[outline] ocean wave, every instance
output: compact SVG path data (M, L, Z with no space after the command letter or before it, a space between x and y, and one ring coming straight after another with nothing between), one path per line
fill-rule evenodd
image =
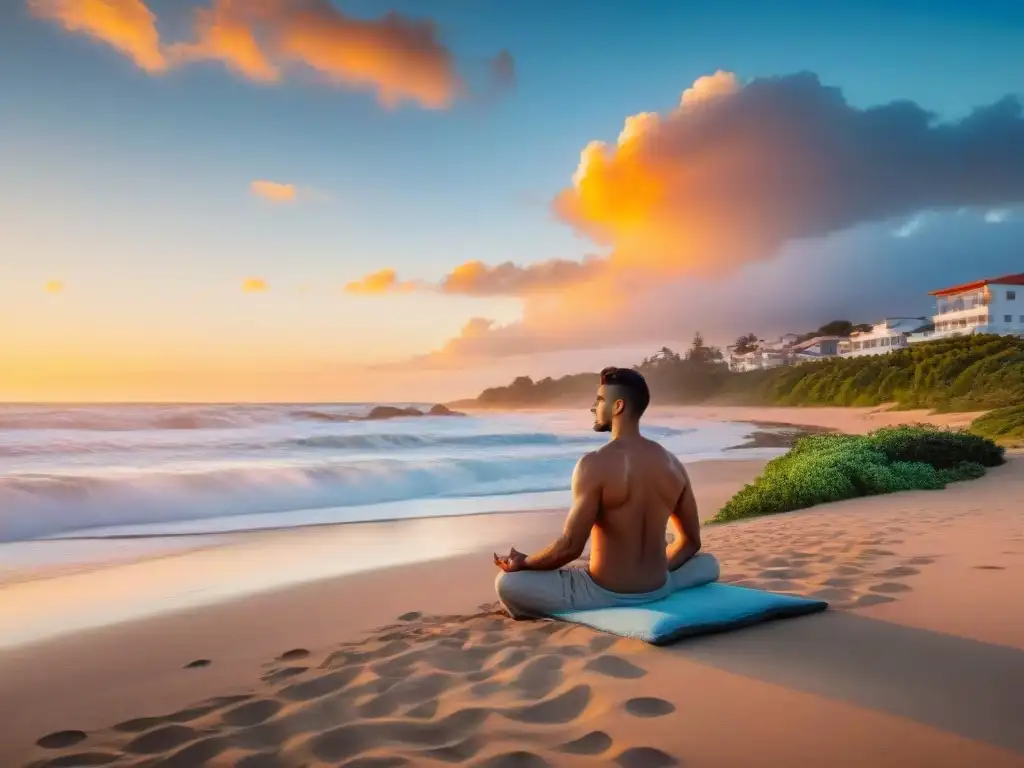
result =
M366 451L423 450L435 448L467 449L505 448L547 446L585 446L599 443L601 438L591 433L569 435L544 432L496 432L492 433L443 434L406 433L326 434L283 438L257 434L244 439L207 440L202 443L167 438L144 443L135 438L115 439L54 439L43 442L36 441L0 443L0 457L24 457L62 455L95 455L120 452L133 452L137 457L143 452L166 454L170 452L186 453L199 451L236 454L298 450L323 451ZM653 427L645 431L649 436L661 439L686 434L694 430Z
M218 405L192 406L125 405L121 406L80 406L61 408L38 406L0 406L0 430L27 430L116 431L162 430L177 431L250 428L263 425L293 421L325 423L344 423L361 420L373 406L366 405L325 406L320 408L270 405L222 406Z
M514 433L447 435L433 435L393 433L389 434L370 434L324 435L293 439L286 442L291 445L302 448L333 449L347 450L356 449L376 449L448 447L481 447L573 444L583 442L580 438L564 437L549 433Z
M439 459L417 462L378 459L363 462L325 463L302 466L230 467L187 472L160 471L126 471L104 474L22 474L0 478L0 542L38 538L98 527L184 521L227 516L368 505L421 498L450 498L566 489L575 456L568 454L564 457L481 459Z
M281 414L271 408L243 408L141 407L93 407L61 409L0 408L0 430L55 430L112 432L150 430L184 431L189 430L246 428L281 420Z

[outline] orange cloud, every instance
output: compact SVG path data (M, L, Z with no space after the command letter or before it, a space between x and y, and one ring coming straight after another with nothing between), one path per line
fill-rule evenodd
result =
M58 294L64 292L65 286L63 282L59 280L52 280L45 283L44 287L44 291L49 294Z
M812 72L741 82L734 74L719 70L684 89L676 106L663 113L643 112L627 117L615 141L593 141L584 147L571 182L553 199L552 208L561 220L610 252L598 269L560 274L563 286L537 292L539 264L524 268L471 262L455 269L442 283L449 292L518 294L523 300L523 319L505 326L477 324L422 361L433 366L455 358L482 358L532 351L608 346L680 333L679 322L711 332L715 326L739 332L748 327L760 296L786 296L785 307L793 294L792 273L781 284L765 266L787 247L929 211L961 208L1000 209L1024 200L1024 103L1012 96L975 110L961 121L940 123L924 107L906 100L864 109L849 104L838 89L823 85ZM804 308L816 299L797 297Z
M28 0L28 7L31 13L38 17L58 22L68 31L85 34L109 45L132 59L141 68L153 74L167 70L168 64L161 47L160 38L156 25L156 17L142 0Z
M284 80L289 68L303 67L317 71L325 82L350 88L375 91L380 103L390 108L408 100L429 109L443 109L468 92L451 51L444 45L433 22L411 18L392 12L374 20L348 16L327 0L215 0L194 10L192 39L162 45L155 17L143 0L28 0L31 11L37 16L59 22L69 31L92 35L128 55L144 70L157 73L173 66L200 61L219 61L233 72L255 82L270 84ZM488 63L491 92L510 89L515 79L514 59L504 50Z
M347 17L326 0L308 0L302 3L290 3L285 11L273 19L270 26L281 57L317 70L333 82L354 87L373 87L383 105L392 107L407 99L433 109L448 107L463 90L463 81L456 71L452 54L439 40L433 22L407 19L392 11L378 20L365 20Z
M261 293L269 290L269 285L263 278L246 278L242 284L242 291L245 293Z
M256 180L250 183L250 191L254 195L276 203L286 203L295 201L297 197L298 193L296 186L289 183L282 183L264 180Z
M344 292L359 295L373 295L396 292L403 292L416 289L420 285L412 281L400 281L395 269L385 268L373 273L369 274L358 280L347 283L344 287Z
M171 47L171 56L177 61L219 60L233 71L253 81L265 83L277 82L281 77L280 69L267 55L256 35L253 24L258 6L245 0L218 0L209 7L195 9L195 41L188 43L178 43Z
M400 280L395 269L386 268L345 285L345 292L357 294L377 294L425 290L454 295L473 296L537 296L591 280L604 270L606 261L598 257L588 257L583 262L561 259L555 259L521 266L509 261L491 267L480 260L471 260L456 267L436 284L413 280Z
M596 276L606 266L603 259L591 257L581 262L562 259L556 259L520 266L509 261L493 266L474 260L458 266L443 278L438 288L442 293L476 296L522 296L560 290L572 285L584 282Z

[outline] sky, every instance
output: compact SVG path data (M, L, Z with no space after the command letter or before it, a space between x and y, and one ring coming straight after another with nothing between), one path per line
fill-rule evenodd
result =
M546 376L631 364L660 346L685 347L696 330L723 347L741 333L804 332L833 319L869 322L932 311L929 290L1024 269L1024 5L1016 1L656 2L438 0L11 0L0 14L0 401L432 401L465 397L519 375Z

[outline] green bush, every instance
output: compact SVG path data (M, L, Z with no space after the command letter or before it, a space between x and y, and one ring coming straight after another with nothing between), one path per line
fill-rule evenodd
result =
M890 461L924 462L938 469L946 469L955 467L966 461L972 461L985 467L998 466L1004 462L1004 450L992 441L966 431L938 430L928 425L916 424L877 429L871 437L877 449L886 455Z
M867 435L826 434L803 437L784 455L770 461L759 478L739 491L715 516L711 522L721 522L806 508L818 504L852 498L911 490L941 489L948 483L982 477L986 467L1004 463L1003 449L987 439L961 431L945 431L916 425L879 429Z
M975 419L971 424L970 431L978 436L1000 442L1013 444L1024 441L1024 405L1016 405L997 409L989 412Z

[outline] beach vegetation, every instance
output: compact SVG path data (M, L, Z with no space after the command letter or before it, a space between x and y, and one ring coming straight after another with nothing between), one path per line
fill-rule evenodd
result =
M824 503L901 491L942 489L950 483L980 478L988 468L1005 463L1004 448L987 438L962 430L943 430L924 425L905 425L879 429L864 436L834 433L811 435L799 439L787 453L770 461L757 479L740 490L713 518L711 522L724 522L797 510Z
M898 409L927 409L942 412L982 411L1015 406L1024 401L1024 338L976 334L920 343L884 354L855 357L837 357L766 370L738 373L729 370L720 350L707 344L698 332L683 355L665 347L633 366L647 377L655 404L688 404L806 406L891 406ZM486 407L536 407L589 401L598 385L598 373L582 373L560 378L546 378L536 382L523 375L509 385L484 390L474 403ZM754 344L747 334L743 342ZM837 328L846 321L834 321Z
M970 426L970 431L975 434L992 440L1001 444L1015 446L1024 444L1024 404L1019 404L996 409L982 415L975 419Z

